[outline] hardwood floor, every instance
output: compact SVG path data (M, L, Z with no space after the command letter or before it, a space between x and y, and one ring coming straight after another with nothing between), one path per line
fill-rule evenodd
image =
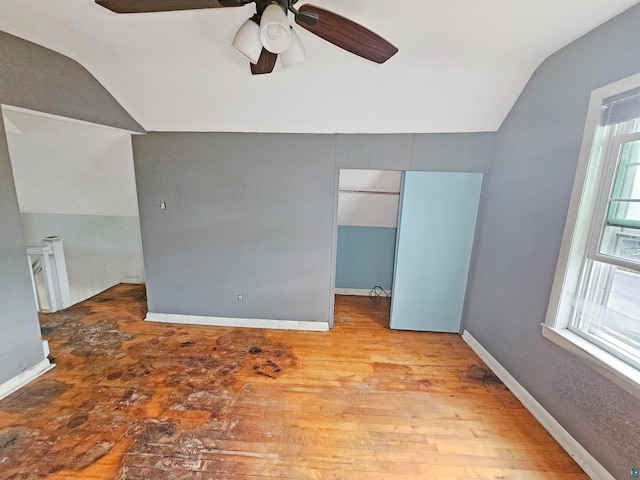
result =
M143 286L120 285L65 311L41 316L43 335L48 340L57 367L0 403L0 476L4 479L234 480L245 479L588 479L583 472L457 335L392 331L388 329L389 303L375 304L365 297L336 297L335 326L329 333L203 327L143 322L146 305Z

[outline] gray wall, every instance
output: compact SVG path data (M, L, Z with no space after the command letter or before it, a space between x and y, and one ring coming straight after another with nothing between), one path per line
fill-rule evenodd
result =
M484 171L489 163L494 134L424 135L303 135L273 134L151 133L133 140L149 310L158 313L250 318L326 321L331 320L335 238L334 204L337 199L337 173L339 168L411 169L421 170ZM167 203L166 212L158 208L161 200ZM235 295L243 291L244 301L238 302Z
M0 383L7 381L19 373L35 365L44 358L42 343L24 245L16 194L12 174L2 116L0 116L0 257L2 264L0 268L0 360Z
M331 256L335 171L335 137L328 135L150 134L134 139L134 153L147 283L148 303L150 312L244 318L285 319L309 321L327 321L330 312L329 295L332 267L329 260ZM245 294L242 303L236 300L237 291ZM166 212L159 208L159 201L167 202Z
M16 106L132 130L143 130L87 71L75 62L52 51L0 31L0 57L3 63L0 73L0 103ZM44 359L35 302L31 285L18 205L4 126L0 120L0 258L2 262L0 269L0 382L5 382Z
M448 134L404 134L370 135L361 134L347 135L337 134L336 168L396 170L471 172L486 172L490 166L495 133L450 133Z
M495 156L487 183L476 248L476 259L467 299L466 328L595 458L617 478L628 478L630 467L640 465L640 401L601 376L576 358L542 337L540 324L544 321L575 173L591 90L640 72L640 6L637 6L548 58L535 73L498 133Z

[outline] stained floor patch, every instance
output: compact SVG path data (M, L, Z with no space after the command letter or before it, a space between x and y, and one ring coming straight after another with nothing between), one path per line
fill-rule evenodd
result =
M10 460L12 452L30 448L37 436L37 432L28 428L20 427L10 427L0 430L0 460L5 459Z
M114 441L106 440L101 440L96 443L91 445L87 448L86 446L79 445L71 452L72 456L72 460L67 464L64 465L64 469L81 470L89 466L109 453L113 447L115 443Z
M41 380L27 385L17 392L11 395L6 399L0 403L0 410L4 410L12 412L21 412L25 410L30 410L41 409L45 407L62 394L68 390L71 386L54 380Z
M72 353L76 355L93 358L99 356L103 356L115 358L120 358L125 355L121 348L122 343L131 339L135 336L129 333L124 333L119 330L116 323L111 321L102 320L92 324L79 326L70 337L66 345L73 348Z
M465 381L489 386L500 385L504 385L502 381L490 370L487 368L476 365L469 366L463 379Z
M235 396L248 379L273 382L296 366L296 357L288 346L270 341L263 331L248 329L192 330L183 326L155 325L154 336L140 335L138 326L145 323L138 304L130 300L117 309L120 318L115 321L111 312L120 303L118 291L125 297L138 298L141 286L118 286L89 301L58 313L41 315L42 329L61 368L75 372L73 377L83 380L73 385L43 378L0 402L0 410L25 416L15 426L4 428L0 417L0 463L4 457L2 479L36 480L52 475L57 479L65 478L65 472L83 471L111 453L115 444L123 439L130 444L114 474L123 479L181 478L184 473L198 470L228 427ZM41 460L37 468L28 468L35 458ZM57 413L41 414L45 407ZM6 466L11 466L11 475L4 474ZM63 395L66 400L57 405L56 400ZM203 341L203 331L209 336Z
M373 376L367 378L367 384L376 388L380 388L403 391L424 391L429 390L435 385L432 380L425 378L417 378L411 366L398 364L375 362L371 364L373 371Z

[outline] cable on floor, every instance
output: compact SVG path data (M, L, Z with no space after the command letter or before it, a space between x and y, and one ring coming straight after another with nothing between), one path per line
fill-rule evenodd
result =
M379 286L375 286L369 291L369 296L370 300L379 305L384 297L389 301L391 297L391 293L386 291L386 290Z

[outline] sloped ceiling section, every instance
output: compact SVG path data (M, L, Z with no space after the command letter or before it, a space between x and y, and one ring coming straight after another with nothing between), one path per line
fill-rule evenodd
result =
M251 76L248 64L229 47L238 27L254 12L254 4L233 8L123 15L113 14L89 0L3 0L0 4L0 29L65 54L86 67L145 129L159 131L306 132L329 133L464 132L497 130L534 70L550 54L633 5L637 0L410 0L313 0L314 4L348 17L383 36L399 48L399 53L382 65L373 64L333 46L300 28L296 28L307 52L307 62L287 70L278 65L272 75Z
M4 104L113 127L129 131L144 133L143 129L98 81L84 68L72 59L15 36L0 32L0 56L2 63L0 70L0 102ZM9 124L10 129L17 127Z

